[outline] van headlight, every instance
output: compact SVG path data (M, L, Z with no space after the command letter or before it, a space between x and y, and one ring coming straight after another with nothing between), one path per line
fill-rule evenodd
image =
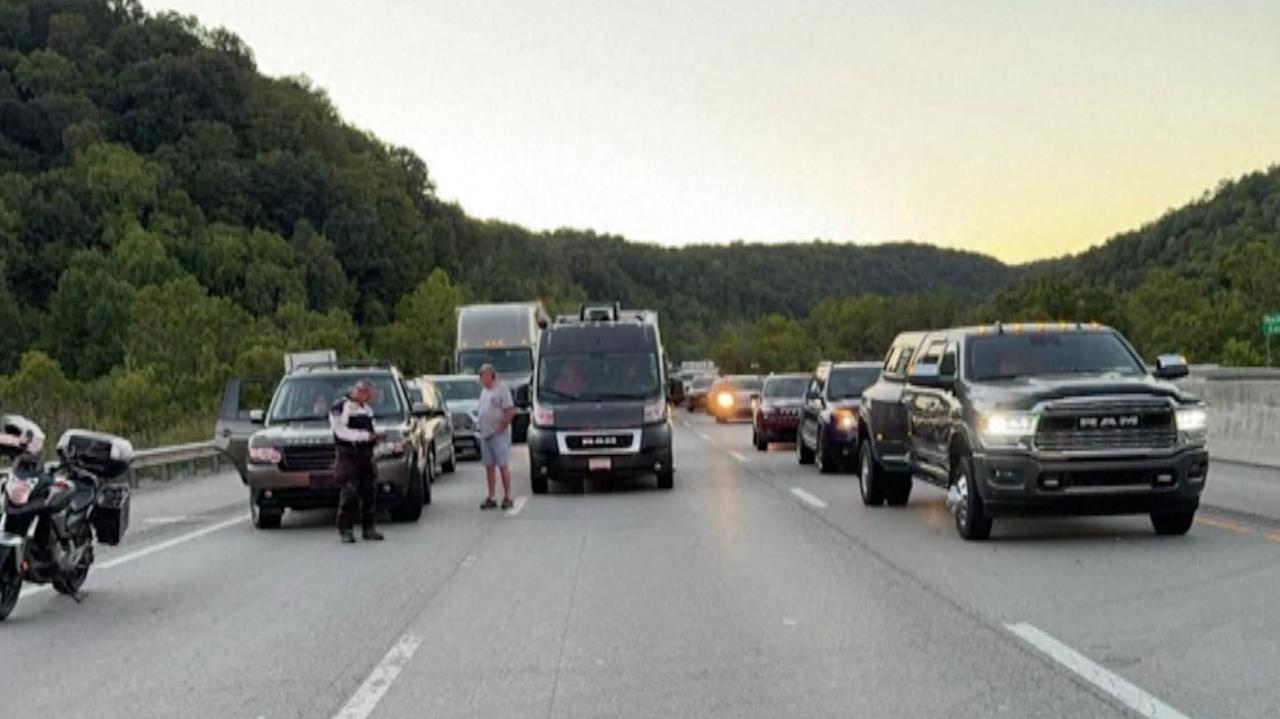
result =
M1207 434L1208 416L1206 408L1202 406L1192 406L1177 409L1175 415L1176 427L1183 441L1194 443L1200 443L1205 441Z
M375 450L375 457L379 459L386 459L403 457L406 453L406 443L402 441L385 441L376 445Z
M996 446L1027 446L1037 430L1039 415L1028 412L995 411L981 415L979 422L979 433L984 444Z
M645 423L655 423L663 421L666 418L668 406L664 400L660 399L645 404L644 409L643 419Z

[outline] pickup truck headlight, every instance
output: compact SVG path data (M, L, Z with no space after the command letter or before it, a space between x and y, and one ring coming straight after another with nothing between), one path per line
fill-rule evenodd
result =
M1176 409L1175 418L1177 429L1184 441L1201 442L1205 440L1207 433L1208 416L1205 408L1200 405Z
M1009 446L1018 446L1026 443L1036 432L1039 416L1033 413L997 411L982 415L979 422L979 431L983 442L988 445Z

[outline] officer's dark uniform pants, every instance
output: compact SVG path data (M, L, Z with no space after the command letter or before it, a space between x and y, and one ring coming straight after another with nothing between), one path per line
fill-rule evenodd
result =
M341 485L337 520L339 531L352 530L357 510L360 516L363 529L374 529L376 505L376 470L371 453L339 453L337 467L338 479Z

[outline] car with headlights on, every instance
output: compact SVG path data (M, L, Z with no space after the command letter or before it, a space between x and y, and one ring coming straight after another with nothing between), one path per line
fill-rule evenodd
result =
M753 413L753 445L759 451L766 451L771 442L791 442L795 440L804 398L810 377L807 373L769 375L764 379L762 391L752 405Z
M720 424L732 420L751 419L753 398L758 397L762 389L763 381L759 375L729 375L719 379L709 390L706 403L709 411Z
M480 456L478 422L479 399L482 387L477 376L468 374L456 374L454 375L434 375L427 378L432 382L444 400L452 420L454 448L458 457L478 458Z
M234 378L227 385L216 433L218 445L236 467L248 490L250 510L254 525L260 529L279 528L285 511L337 507L340 486L335 472L336 452L329 416L331 407L346 395L358 380L368 380L374 384L374 429L385 438L375 447L377 505L398 521L417 521L430 500L435 456L423 458L424 448L418 424L430 416L430 408L421 403L411 404L409 385L396 368L380 363L335 361L301 366L284 377L276 387L267 409L240 410L247 383Z
M855 466L859 446L858 410L864 390L878 379L881 365L877 362L823 362L816 367L810 378L803 402L797 436L797 459L800 464L816 464L822 473L849 471Z
M710 388L718 381L715 375L704 374L695 376L687 382L684 392L684 402L687 410L694 413L700 409L707 409L707 399Z
M1187 363L1178 355L1161 355L1150 368L1119 331L1096 324L1060 323L998 324L928 332L912 359L903 396L908 415L909 465L916 478L948 490L947 503L960 536L968 541L988 538L995 518L1018 516L1148 514L1157 534L1178 536L1190 530L1208 474L1207 409L1197 398L1179 389L1172 381L1188 375Z

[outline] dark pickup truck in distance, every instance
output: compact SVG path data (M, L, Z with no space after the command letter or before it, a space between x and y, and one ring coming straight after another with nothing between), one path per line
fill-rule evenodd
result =
M1171 383L1189 372L1183 358L1163 354L1152 371L1117 330L1097 325L1055 323L987 326L928 332L913 355L903 396L907 411L909 445L908 463L915 477L946 489L958 532L966 540L986 539L997 517L1149 514L1156 533L1164 535L1185 534L1191 527L1206 480L1210 460L1206 447L1207 412L1203 404Z

